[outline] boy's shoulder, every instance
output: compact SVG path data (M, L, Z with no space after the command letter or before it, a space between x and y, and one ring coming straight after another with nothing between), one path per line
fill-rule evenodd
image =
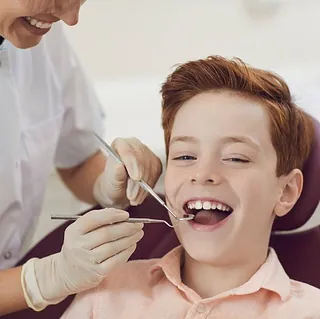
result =
M303 282L290 279L291 285L291 295L294 296L299 297L303 296L308 297L314 297L318 298L319 302L319 306L320 304L320 289L313 286L309 284Z
M290 284L291 282L290 289L290 295L289 302L293 303L297 309L308 309L309 312L316 315L319 315L320 319L320 289L306 283L290 279Z

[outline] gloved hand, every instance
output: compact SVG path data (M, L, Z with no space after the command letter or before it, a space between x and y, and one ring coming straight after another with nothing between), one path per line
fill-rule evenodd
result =
M93 194L98 203L104 207L115 207L124 209L130 204L134 206L141 204L147 195L147 194L135 181L143 179L153 188L158 180L162 172L162 165L160 159L145 145L135 138L117 138L112 144L113 149L118 153L124 164L124 166L120 164L112 157L108 157L104 172L98 177L94 185Z
M81 217L68 227L65 232L65 236L63 246L61 252L41 259L34 258L30 260L23 266L21 280L25 298L29 307L37 311L44 309L48 305L58 303L71 294L77 293L97 286L108 274L113 268L122 263L125 263L136 249L136 244L143 236L143 224L137 224L125 222L129 215L127 212L111 208L100 210L92 211Z

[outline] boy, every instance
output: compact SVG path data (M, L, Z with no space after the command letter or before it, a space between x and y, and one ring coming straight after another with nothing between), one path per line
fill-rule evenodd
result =
M63 316L64 319L75 318L224 318L264 318L281 319L320 318L320 291L306 284L290 280L283 269L275 253L268 245L274 219L286 215L295 204L301 193L303 184L302 167L309 154L314 136L313 126L310 118L292 102L291 94L286 84L276 75L246 66L241 60L229 60L215 56L207 59L190 62L178 67L162 86L163 110L162 116L167 156L167 168L165 178L165 189L167 204L179 215L192 212L196 216L192 222L181 222L174 228L182 245L176 248L159 260L132 261L110 273L109 277L96 289L79 295Z

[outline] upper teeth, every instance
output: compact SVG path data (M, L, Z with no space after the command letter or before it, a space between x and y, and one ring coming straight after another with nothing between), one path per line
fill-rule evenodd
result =
M30 17L26 17L26 21L33 26L38 28L41 29L47 29L51 27L52 25L52 23L51 23L40 21L34 18Z
M197 201L190 201L187 203L187 207L190 209L195 209L199 210L204 209L204 210L217 209L223 211L231 211L231 207L228 206L220 203L215 202L205 201L195 200Z

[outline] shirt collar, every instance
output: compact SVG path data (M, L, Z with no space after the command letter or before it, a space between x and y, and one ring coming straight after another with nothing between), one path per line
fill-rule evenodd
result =
M253 293L258 291L261 289L265 289L273 292L279 295L279 296L283 302L290 296L291 288L291 283L290 279L283 268L277 256L275 251L271 248L269 248L268 256L265 262L259 269L246 283L239 287L233 290L234 294L241 295Z
M182 246L178 246L165 255L163 258L159 259L157 263L151 267L150 272L151 270L151 274L157 270L161 270L170 282L171 281L175 286L179 286L181 283L181 266L183 265L184 253L183 255L184 250Z
M290 296L290 291L291 283L290 279L284 270L275 252L272 248L269 248L268 256L265 262L251 278L244 284L220 295L224 297L228 295L248 295L257 292L262 289L263 289L277 293L283 302ZM158 270L161 270L168 280L179 289L191 293L195 296L195 292L192 293L191 289L187 288L181 281L181 267L183 264L184 254L184 250L182 246L178 246L172 250L151 267L151 274Z

